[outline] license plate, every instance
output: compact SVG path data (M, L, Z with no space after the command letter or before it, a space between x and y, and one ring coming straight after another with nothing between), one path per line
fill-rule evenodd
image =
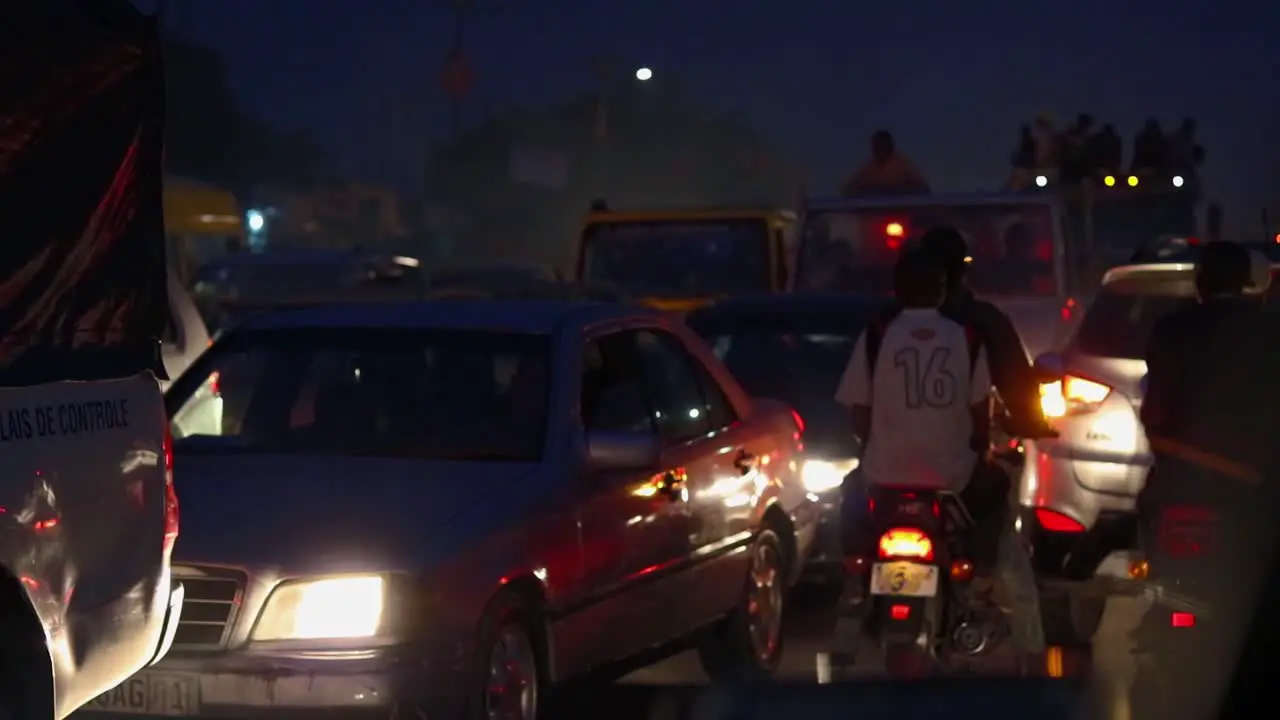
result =
M118 686L92 700L82 710L176 717L197 715L200 710L199 678L195 676L169 673L143 672L131 677Z
M938 566L901 561L902 562L874 563L871 574L871 595L891 595L917 597L932 597L937 595L938 587Z

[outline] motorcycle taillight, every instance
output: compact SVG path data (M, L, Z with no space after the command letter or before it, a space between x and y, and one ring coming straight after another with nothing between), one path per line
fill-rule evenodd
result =
M913 559L929 562L933 560L934 556L933 543L925 533L917 529L909 528L895 528L884 533L880 536L878 544L878 554L881 559Z

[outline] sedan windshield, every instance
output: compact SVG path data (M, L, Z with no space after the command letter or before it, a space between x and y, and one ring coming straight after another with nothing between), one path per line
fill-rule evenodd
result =
M548 400L549 338L544 335L468 330L278 329L236 331L216 346L173 386L166 399L178 447L285 453L374 455L457 459L536 460L542 456Z

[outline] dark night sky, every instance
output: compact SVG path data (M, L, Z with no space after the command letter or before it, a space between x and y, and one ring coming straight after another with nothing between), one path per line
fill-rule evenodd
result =
M877 126L889 127L939 188L950 191L994 188L1003 181L1016 127L1035 112L1050 111L1061 123L1083 109L1118 125L1128 145L1143 116L1155 114L1170 127L1186 114L1196 115L1208 153L1207 177L1212 194L1226 201L1233 224L1265 201L1280 200L1280 155L1273 135L1280 126L1280 98L1274 90L1280 64L1274 40L1280 20L1280 4L1251 0L1077 0L1053 2L909 0L877 4L848 0L478 0L465 43L478 75L467 119L515 103L538 104L592 85L594 56L616 56L620 73L645 64L661 75L679 78L689 96L753 123L810 172L815 191L828 192L864 155L867 135ZM423 135L441 135L448 116L435 79L453 29L448 0L171 0L176 24L227 53L235 86L247 106L284 127L309 129L355 174L410 182L427 143Z

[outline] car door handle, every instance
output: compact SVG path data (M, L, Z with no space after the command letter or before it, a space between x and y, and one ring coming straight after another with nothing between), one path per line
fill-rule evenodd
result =
M755 469L756 457L743 449L735 457L733 463L734 467L740 471L744 475Z

